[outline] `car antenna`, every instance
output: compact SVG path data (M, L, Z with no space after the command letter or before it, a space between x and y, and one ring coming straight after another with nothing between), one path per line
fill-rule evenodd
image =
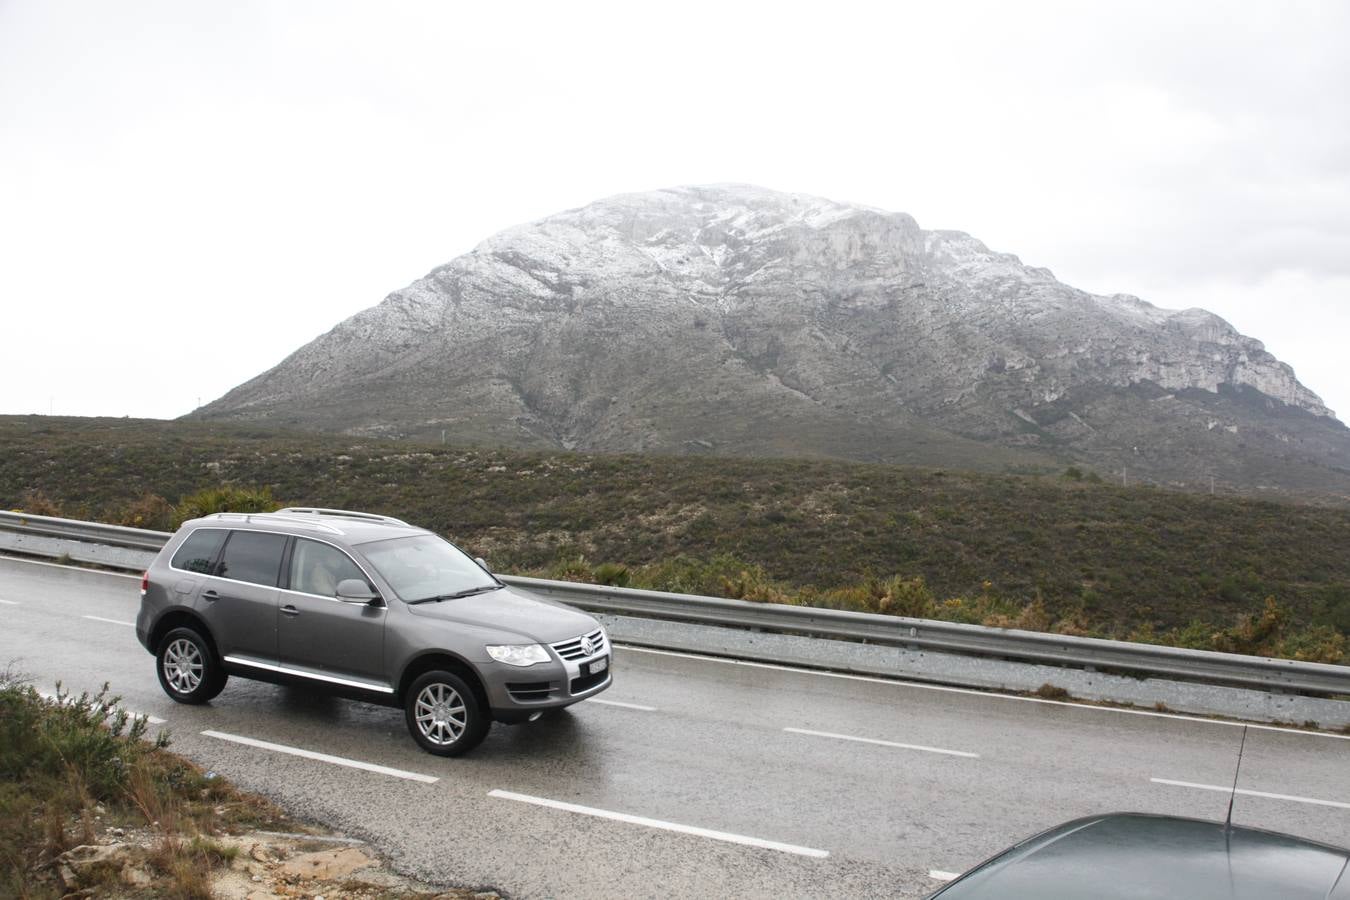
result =
M1248 726L1244 724L1235 773L1229 801L1225 824L1225 835L1231 834L1231 824L1233 808L1235 799L1243 752L1245 748L1245 741L1248 730Z

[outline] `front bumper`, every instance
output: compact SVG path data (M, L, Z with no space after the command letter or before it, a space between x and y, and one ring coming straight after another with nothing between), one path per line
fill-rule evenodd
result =
M606 642L603 647L589 657L573 660L556 657L551 663L519 668L495 662L483 667L482 676L494 719L516 720L528 717L533 712L564 707L600 693L612 685L612 648ZM603 671L594 671L603 662Z

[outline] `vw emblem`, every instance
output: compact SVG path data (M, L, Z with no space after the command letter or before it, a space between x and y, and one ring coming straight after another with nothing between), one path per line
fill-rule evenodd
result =
M581 640L581 648L585 656L589 656L594 654L595 650L594 644L589 636L584 636Z

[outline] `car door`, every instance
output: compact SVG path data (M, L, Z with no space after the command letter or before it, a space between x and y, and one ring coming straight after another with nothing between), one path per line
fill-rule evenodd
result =
M174 605L201 606L197 596L203 583L212 573L228 534L228 529L203 527L195 530L183 541L173 555L169 567L174 573L166 582L171 583L173 592L172 598Z
M261 531L231 530L210 575L205 578L198 597L198 608L213 633L218 650L229 662L277 664L277 627L278 583L287 538L283 535Z
M336 597L337 585L344 580L357 579L370 586L370 579L345 551L327 542L295 537L282 596L278 626L279 650L283 668L318 679L386 692L389 687L383 667L383 645L386 608L382 603L347 602Z

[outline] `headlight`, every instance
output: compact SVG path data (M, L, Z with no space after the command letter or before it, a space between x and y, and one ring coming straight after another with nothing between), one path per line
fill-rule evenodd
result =
M544 647L538 644L526 645L489 645L485 648L490 657L496 661L515 666L527 667L537 663L547 663L550 658Z

